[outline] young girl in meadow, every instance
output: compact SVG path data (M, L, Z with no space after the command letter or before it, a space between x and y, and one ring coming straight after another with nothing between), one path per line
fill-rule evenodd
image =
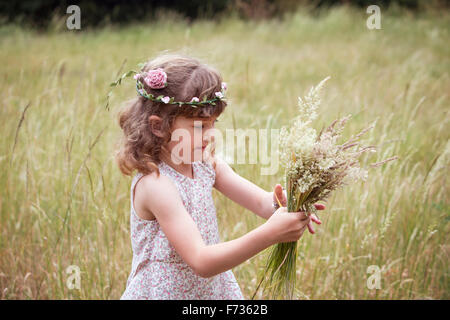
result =
M131 270L122 299L245 299L231 269L244 262L275 243L297 241L308 226L309 232L314 233L311 222L321 223L313 214L309 218L302 212L289 213L286 209L286 196L280 184L275 185L274 192L267 192L234 172L229 165L209 150L214 139L212 132L217 118L226 108L225 94L226 86L221 76L214 68L195 59L182 55L164 54L146 63L140 72L134 76L138 95L119 115L119 122L125 136L116 157L122 174L130 175L136 170L131 186L131 203L130 224L133 255ZM213 187L237 203L268 220L262 225L239 238L220 243L216 212L211 192ZM283 207L277 208L274 204L277 196ZM175 132L186 133L174 139ZM317 209L324 209L324 205L316 205Z

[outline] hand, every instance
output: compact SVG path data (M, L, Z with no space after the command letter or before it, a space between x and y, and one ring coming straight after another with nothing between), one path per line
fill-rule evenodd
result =
M283 208L287 206L287 193L285 189L284 191L281 185L282 184L277 184L274 189L273 196L273 201L277 203L278 203L277 199L277 197ZM311 220L308 224L307 226L310 233L314 235L315 231L313 227L312 222L315 222L316 224L320 224L322 223L319 219L315 214L311 214L310 216ZM325 205L321 204L314 204L317 210L323 210L325 209Z
M281 207L265 222L265 227L267 231L267 236L272 244L298 241L303 234L307 226L310 221L310 217L307 216L305 212L288 212L286 207Z

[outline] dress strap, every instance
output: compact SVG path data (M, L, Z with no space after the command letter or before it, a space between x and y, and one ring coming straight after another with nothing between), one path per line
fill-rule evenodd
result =
M202 161L200 162L199 162L201 169L202 167L203 175L205 175L208 179L212 180L212 181L214 185L216 174L215 170L213 166L210 162L206 161Z

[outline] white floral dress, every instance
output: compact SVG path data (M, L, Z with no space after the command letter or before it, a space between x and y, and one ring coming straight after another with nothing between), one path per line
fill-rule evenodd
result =
M224 299L235 300L244 300L243 295L232 271L232 269L209 278L200 277L186 264L168 241L157 220L145 220L139 217L134 210L133 201L134 188L138 180L144 175L137 173L131 183L131 209L130 218L131 240L133 255L131 272L128 278L126 288L121 299L168 299L184 300L188 299L197 300L209 299L220 300ZM192 179L180 173L162 161L158 166L161 174L168 176L174 183L178 190L184 205L196 224L202 236L204 242L208 245L220 243L216 212L212 195L212 190L215 180L215 171L210 163L199 161L192 163L194 175Z

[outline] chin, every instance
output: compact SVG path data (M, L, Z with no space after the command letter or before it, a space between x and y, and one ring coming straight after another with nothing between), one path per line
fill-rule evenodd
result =
M203 160L204 156L204 150L200 149L198 149L195 151L199 154L192 153L192 162L200 161Z

